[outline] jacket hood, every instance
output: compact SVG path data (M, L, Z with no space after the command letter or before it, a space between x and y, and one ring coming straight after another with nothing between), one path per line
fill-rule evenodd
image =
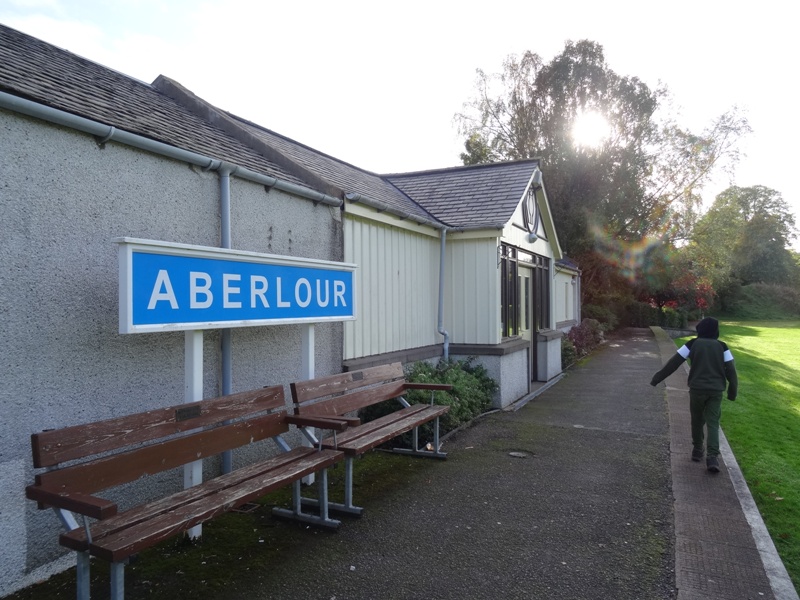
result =
M719 322L715 319L711 317L706 317L697 324L696 329L699 338L707 338L718 339L719 335Z

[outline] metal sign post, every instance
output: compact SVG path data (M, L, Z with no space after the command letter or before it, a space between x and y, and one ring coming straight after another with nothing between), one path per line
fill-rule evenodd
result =
M302 326L301 341L301 372L303 380L309 380L314 378L315 374L315 331L313 323ZM315 476L312 472L301 480L307 485L312 485L315 481ZM312 446L311 442L307 438L303 437L302 442L304 446ZM315 428L308 428L311 434L315 436Z
M199 330L185 332L185 403L198 401L203 399L203 331ZM203 460L197 460L184 466L184 490L203 482ZM200 537L202 533L202 525L198 525L188 530L188 535L193 539Z

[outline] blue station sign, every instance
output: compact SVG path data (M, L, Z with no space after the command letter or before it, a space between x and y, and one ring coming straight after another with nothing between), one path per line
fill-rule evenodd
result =
M281 324L354 320L356 316L354 281L355 265L350 264L128 238L115 239L119 246L120 333L214 329Z

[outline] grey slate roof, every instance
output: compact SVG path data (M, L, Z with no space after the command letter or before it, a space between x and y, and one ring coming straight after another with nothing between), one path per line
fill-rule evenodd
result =
M0 90L12 94L133 133L214 158L226 160L258 172L307 187L306 183L285 171L250 148L201 119L149 85L0 24Z
M416 202L379 175L364 170L313 149L253 123L237 118L241 124L266 143L291 159L317 174L346 193L360 194L396 210L436 222L436 218L421 205Z
M180 148L239 165L254 171L325 193L330 190L319 189L324 181L345 193L365 197L370 205L425 222L459 228L502 227L511 217L522 197L538 161L532 160L382 176L351 165L248 121L226 113L240 127L279 154L258 150L253 143L198 113L187 104L163 92L156 81L152 86L0 24L0 90L18 96ZM293 164L302 166L302 170L291 168Z
M390 175L385 176L387 180L403 191L449 226L471 228L489 226L501 227L509 221L523 196L539 161L534 159L511 162Z

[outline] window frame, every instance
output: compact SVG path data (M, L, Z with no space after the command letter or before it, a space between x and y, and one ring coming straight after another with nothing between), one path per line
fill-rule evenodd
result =
M519 308L519 263L533 270L533 288L534 308L532 318L533 332L537 333L551 328L550 307L550 282L551 262L549 258L505 243L501 243L499 264L500 272L501 296L501 338L506 339L520 335Z

